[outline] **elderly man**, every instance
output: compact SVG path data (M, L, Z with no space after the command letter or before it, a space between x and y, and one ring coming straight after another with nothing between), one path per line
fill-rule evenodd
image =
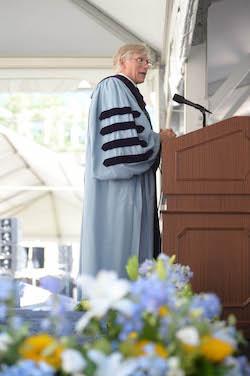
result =
M143 45L132 44L121 47L113 59L118 74L107 78L100 82L93 93L89 116L89 124L87 140L84 204L81 243L80 273L96 274L100 269L115 270L119 276L125 276L125 266L129 257L133 255L138 255L140 261L158 255L160 251L160 242L155 193L155 172L158 166L160 146L160 135L153 131L148 112L145 107L145 103L136 85L144 82L150 63L148 49ZM167 130L169 137L174 135L172 131Z

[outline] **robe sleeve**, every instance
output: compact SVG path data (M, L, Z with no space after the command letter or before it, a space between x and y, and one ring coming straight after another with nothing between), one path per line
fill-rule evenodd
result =
M108 78L100 83L93 94L89 120L90 132L90 144L92 159L92 171L94 177L101 180L114 179L128 179L136 175L142 174L151 168L155 161L158 155L160 146L160 139L159 134L154 132L151 128L149 121L144 113L138 106L133 96L126 91L123 83L114 78Z

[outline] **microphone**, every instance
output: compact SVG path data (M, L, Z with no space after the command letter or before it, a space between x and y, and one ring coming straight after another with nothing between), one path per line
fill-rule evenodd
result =
M198 104L192 102L184 98L184 97L177 94L176 93L173 97L173 100L178 103L183 104L185 104L193 107L201 111L202 113L207 112L211 114L213 112L211 112L204 107Z

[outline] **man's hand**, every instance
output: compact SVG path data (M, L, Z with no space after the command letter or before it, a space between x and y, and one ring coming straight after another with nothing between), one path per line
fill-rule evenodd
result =
M168 129L161 129L160 132L160 139L162 142L165 137L165 139L168 138L175 138L176 136L175 132L170 128L166 128Z

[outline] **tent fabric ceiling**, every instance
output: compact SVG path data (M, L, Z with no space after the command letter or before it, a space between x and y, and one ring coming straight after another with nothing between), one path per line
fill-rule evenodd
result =
M23 0L20 7L20 0L1 1L0 2L0 57L92 57L96 58L111 57L123 41L110 32L88 15L72 0L45 0L41 1ZM208 10L208 73L209 83L225 78L242 57L250 52L248 37L250 33L250 4L249 0L221 0L212 2ZM126 2L119 0L92 0L87 2L101 9L109 16L143 40L163 53L164 49L165 37L166 15L166 8L169 0L139 0Z
M0 56L19 57L31 56L42 57L55 56L60 57L71 56L111 57L114 51L124 42L106 30L94 20L83 12L81 8L69 0L46 0L40 1L22 0L22 7L19 0L0 1ZM91 3L98 6L115 19L130 28L143 40L161 50L163 41L164 29L164 20L166 0L158 0L154 3L150 0L140 0L134 1L129 4L120 0L96 1Z
M208 89L210 105L210 109L215 113L214 121L218 121L224 118L241 115L250 115L250 47L249 43L250 27L250 4L249 0L223 0L212 3L208 10L208 36L207 47Z
M13 57L31 57L42 58L55 57L60 58L64 57L83 58L90 57L98 59L111 57L117 49L124 41L106 29L103 25L88 14L77 4L86 3L90 4L102 11L113 20L126 28L163 54L165 46L167 18L167 6L171 0L139 0L126 2L119 0L45 0L41 1L23 0L20 7L20 0L1 1L0 2L0 58ZM218 1L212 0L208 10L208 71L209 93L216 87L216 82L225 79L239 62L243 56L250 53L248 39L250 32L250 0L222 0ZM16 84L1 80L2 90L9 87L12 91ZM99 69L94 69L92 73L92 86L100 79L100 74L95 80L94 75ZM68 80L61 86L68 87L78 84ZM85 74L83 80L90 74L90 70ZM25 87L24 81L19 87ZM32 88L32 83L26 83Z
M81 190L82 185L83 167L70 161L66 162L58 159L58 156L44 148L33 143L25 138L18 136L13 132L0 126L0 160L1 164L0 181L0 217L4 218L18 215L18 217L21 221L26 240L33 239L58 239L66 241L71 241L78 240L79 236L81 217L81 210L83 197Z
M224 0L212 4L208 9L208 75L209 83L221 79L226 78L234 66L245 56L250 53L249 35L250 35L250 0Z
M161 0L154 1L150 0L139 0L127 2L120 0L93 0L90 2L109 15L120 24L125 26L136 34L140 38L159 51L163 50L164 39L166 6L167 0Z
M0 14L0 56L7 57L45 57L54 56L61 57L80 56L107 57L113 54L114 50L123 42L111 34L82 12L80 8L68 0L44 0L40 1L24 0L9 0L0 2L1 11Z

